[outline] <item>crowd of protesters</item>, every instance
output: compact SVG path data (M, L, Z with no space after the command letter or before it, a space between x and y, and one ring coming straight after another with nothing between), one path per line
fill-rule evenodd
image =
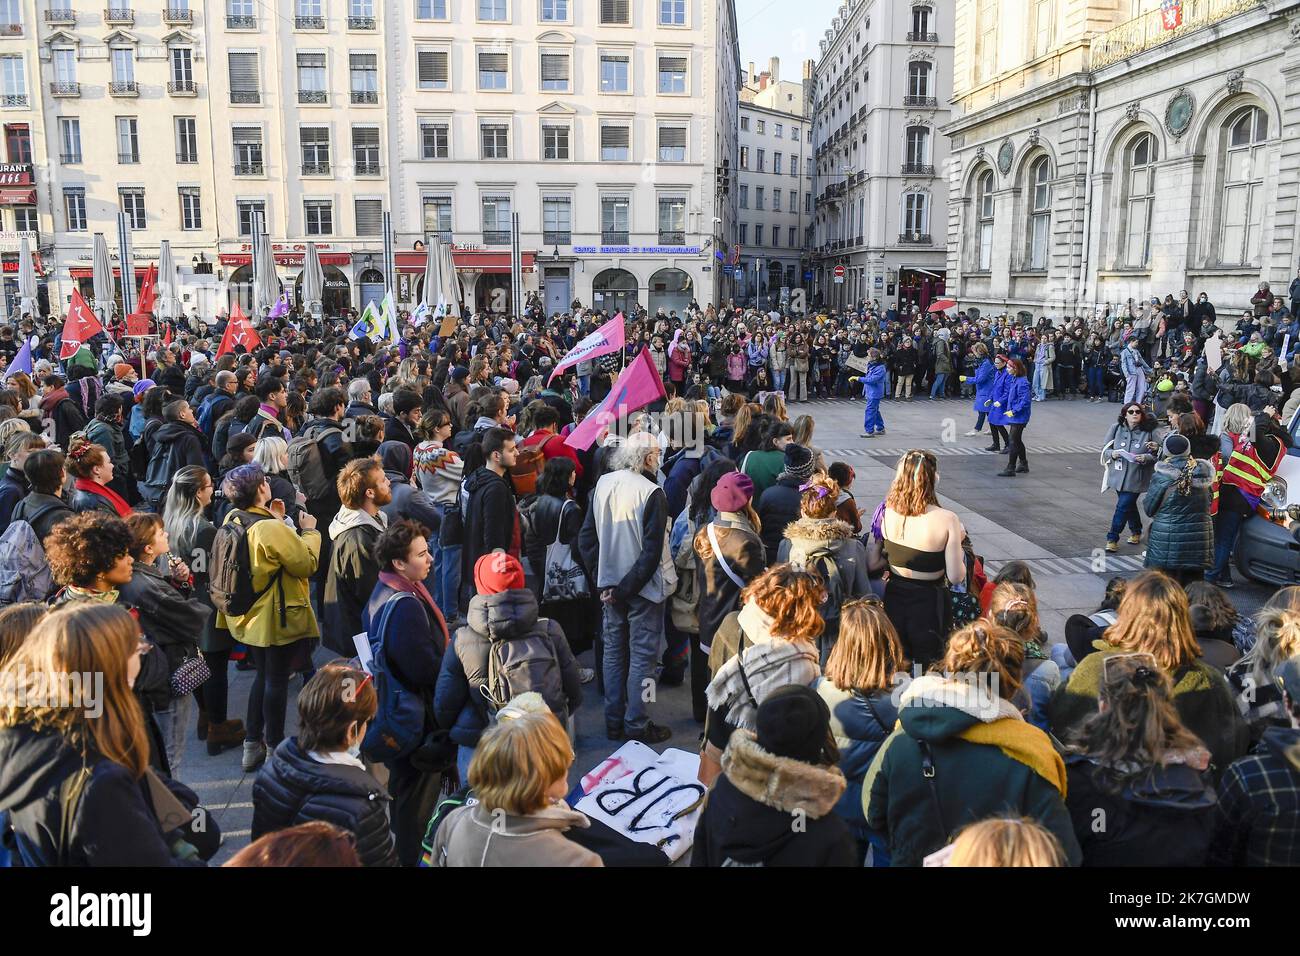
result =
M1282 588L1254 620L1239 616L1223 591L1234 534L1258 502L1255 484L1222 480L1234 453L1264 466L1284 448L1297 317L1265 288L1231 330L1204 296L1172 296L1068 321L859 308L800 315L708 308L625 316L625 348L550 374L569 349L615 317L582 308L548 318L534 299L518 319L476 314L440 338L440 321L402 325L402 342L379 344L306 313L258 320L259 347L215 354L227 318L180 320L143 354L103 333L62 360L59 326L24 320L0 328L0 361L30 345L31 370L6 369L0 400L0 851L12 865L202 865L217 853L222 833L185 781L185 745L196 736L212 758L234 748L253 782L253 842L228 865L605 865L619 859L568 803L576 710L600 705L610 746L672 740L645 688L686 685L699 730L700 780L712 788L694 836L692 865L1141 865L1300 864L1300 588ZM1012 561L991 581L959 516L938 504L939 459L923 449L904 454L886 498L858 508L851 466L822 457L807 400L864 397L864 438L886 434L882 401L966 399L1012 478L1029 470L1025 433L1033 401L1083 399L1121 406L1106 444L1117 508L1107 546L1142 541L1141 505L1151 519L1146 572L1108 588L1106 605L1054 636L1042 632L1032 574ZM612 424L589 449L564 441L643 349L666 386L661 402ZM101 708L49 691L65 674L102 673ZM230 713L230 668L252 671L245 713Z

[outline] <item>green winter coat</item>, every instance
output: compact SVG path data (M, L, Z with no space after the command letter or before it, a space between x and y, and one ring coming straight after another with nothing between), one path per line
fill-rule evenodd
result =
M1081 852L1064 800L1065 768L1046 734L1024 721L1018 710L1006 700L986 700L987 687L978 688L964 681L929 675L914 680L901 695L898 725L881 746L863 780L863 806L868 827L886 837L893 866L920 866L928 855L944 847L963 826L998 814L1034 818L1057 837L1071 866L1081 863ZM923 774L922 742L929 746L934 772L931 778ZM973 742L962 735L977 735L996 742Z
M1152 521L1146 550L1145 567L1163 569L1209 569L1213 564L1213 524L1209 512L1214 474L1209 462L1184 456L1162 460L1157 464L1142 507ZM1192 464L1185 494L1180 491L1178 485L1191 460Z
M1184 725L1201 739L1211 754L1211 768L1217 780L1232 761L1245 754L1249 741L1248 728L1235 706L1231 690L1223 674L1200 659L1174 673L1173 703ZM1084 657L1072 673L1067 683L1059 688L1048 705L1048 717L1052 734L1059 740L1069 744L1087 718L1097 712L1099 689L1105 658L1112 654L1129 652L1100 640L1092 644L1097 651Z

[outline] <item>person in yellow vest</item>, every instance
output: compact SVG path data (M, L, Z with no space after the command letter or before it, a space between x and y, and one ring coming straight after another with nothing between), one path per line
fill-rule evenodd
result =
M1216 482L1212 493L1211 512L1214 516L1215 562L1204 578L1223 588L1233 588L1229 561L1242 525L1255 512L1266 485L1276 470L1286 449L1279 443L1269 442L1278 449L1265 460L1256 444L1256 421L1248 406L1238 403L1230 407L1225 414L1220 453L1215 458Z

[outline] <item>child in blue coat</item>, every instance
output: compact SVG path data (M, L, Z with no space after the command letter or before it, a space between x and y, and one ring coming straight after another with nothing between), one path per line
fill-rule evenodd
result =
M869 438L885 434L885 426L880 411L880 403L886 392L887 386L887 371L878 349L872 348L868 350L868 370L862 377L866 406L864 416L864 432L862 437Z

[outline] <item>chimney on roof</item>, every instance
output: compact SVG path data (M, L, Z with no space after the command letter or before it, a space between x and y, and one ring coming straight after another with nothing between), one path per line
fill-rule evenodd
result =
M769 70L772 83L778 83L780 78L780 61L778 56L770 58Z
M756 82L757 76L754 62L750 60L748 70L748 79L750 84L754 84Z

